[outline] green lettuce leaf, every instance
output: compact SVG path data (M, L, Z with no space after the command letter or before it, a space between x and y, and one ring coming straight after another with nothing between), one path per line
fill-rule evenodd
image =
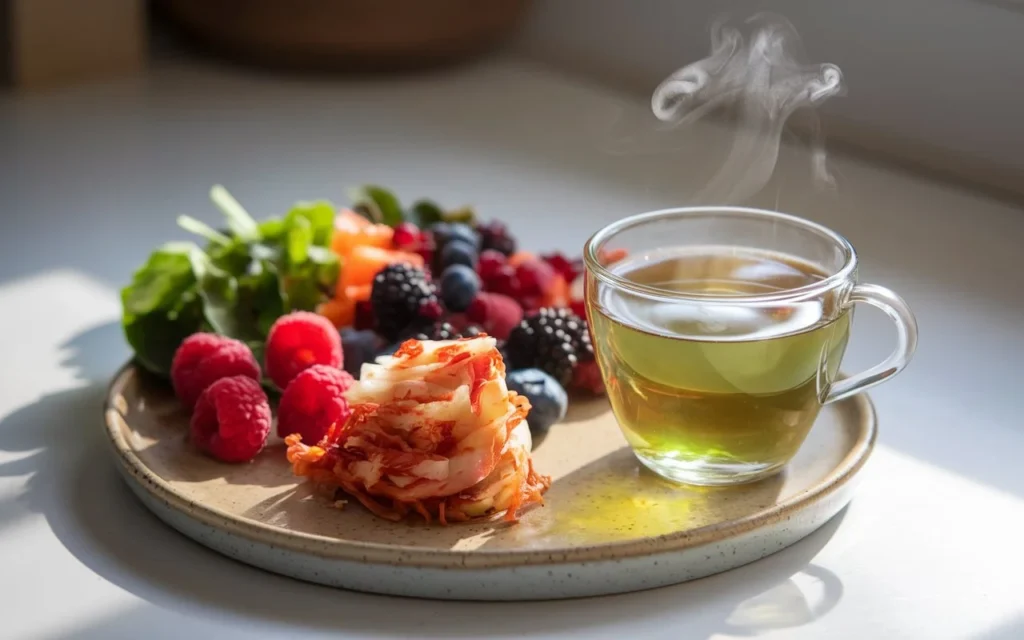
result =
M366 214L368 218L375 222L395 226L406 219L398 199L391 191L376 185L364 185L351 190L349 195L355 209Z
M444 219L444 211L434 202L427 200L419 200L412 205L411 212L415 222L420 228L424 229Z
M137 361L145 368L159 375L168 375L175 350L185 338L204 327L203 303L197 291L197 284L189 257L197 247L190 243L167 244L153 252L145 264L136 271L130 284L121 290L122 308L122 327L127 341L134 351Z
M336 208L328 201L298 202L283 217L256 222L222 186L211 189L211 199L224 213L228 229L221 231L193 218L181 215L178 225L208 241L204 248L192 243L169 244L156 250L134 275L131 283L122 291L123 325L126 338L141 364L155 373L167 375L175 351L185 337L197 331L211 331L246 342L261 360L266 337L272 324L285 313L297 310L312 311L333 295L340 268L338 257L329 250Z

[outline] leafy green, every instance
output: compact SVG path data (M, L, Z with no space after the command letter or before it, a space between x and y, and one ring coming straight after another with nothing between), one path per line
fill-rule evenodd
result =
M353 204L351 208L376 223L382 223L393 226L405 221L412 221L422 228L426 228L438 222L457 222L473 224L477 221L474 208L466 206L446 211L433 201L426 199L421 199L413 203L407 212L403 210L399 200L395 194L387 189L376 185L363 185L351 189L349 194Z
M414 221L420 228L426 228L444 219L444 212L435 202L423 199L416 202L412 205L411 210Z
M314 202L299 202L287 213L286 223L291 220L293 224L300 218L307 221L312 232L311 241L312 246L326 247L330 244L336 213L336 208L332 203L325 201L316 201Z
M223 186L215 185L211 190L210 195L211 199L221 210L224 214L229 228L235 237L245 242L259 240L259 231L257 223Z
M200 238L206 244L170 243L155 250L122 291L123 330L139 364L158 374L168 375L174 353L184 338L198 331L214 331L246 342L260 360L270 326L282 315L297 310L313 310L332 297L342 267L337 256L329 250L337 210L332 203L322 200L297 202L284 215L258 221L220 184L211 188L210 200L223 213L226 225L220 230L189 216L178 217L179 226ZM377 185L365 185L351 190L352 208L374 221L394 226L409 219L424 228L441 221L475 223L475 212L469 207L446 210L429 199L419 199L406 212L394 192Z
M135 352L138 362L151 371L161 373L168 371L175 351L184 338L201 329L204 322L202 302L196 292L196 280L190 261L191 252L198 247L190 243L175 243L166 245L153 252L145 264L135 272L131 283L121 291L123 314L122 323L127 340Z
M246 342L261 359L266 336L275 320L289 311L312 310L332 296L341 268L337 257L329 249L336 209L329 201L298 202L285 216L258 222L221 186L211 189L211 199L224 212L230 236L188 216L180 216L178 225L208 241L204 249L193 243L175 243L156 249L122 292L124 333L139 362L155 373L167 375L174 352L184 338L197 331L208 330Z
M476 224L476 217L475 210L471 207L465 206L445 212L442 216L442 220L446 222L461 223L472 225Z
M216 230L205 223L189 216L182 215L178 217L177 222L180 227L205 239L214 244L226 245L231 243L231 238Z
M382 187L374 185L365 185L350 190L350 197L356 210L365 214L371 221L386 224L390 226L395 226L405 220L405 216L398 198L390 191Z

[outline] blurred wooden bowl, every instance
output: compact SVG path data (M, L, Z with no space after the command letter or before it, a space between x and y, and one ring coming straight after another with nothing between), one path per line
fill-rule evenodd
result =
M455 62L486 51L499 44L520 23L532 0L155 0L159 9L188 34L207 46L234 57L266 65L326 70L409 69Z

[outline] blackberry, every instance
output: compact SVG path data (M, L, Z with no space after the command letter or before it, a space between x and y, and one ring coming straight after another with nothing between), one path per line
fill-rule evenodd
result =
M419 340L452 340L472 337L476 337L483 332L477 325L470 325L460 332L448 322L440 322L426 328L413 335L413 338Z
M447 322L440 322L428 327L414 335L413 338L417 340L451 340L463 337L452 325Z
M575 368L579 363L593 360L593 350L586 322L569 309L546 307L523 319L511 333L506 346L511 366L516 369L536 367L546 372L566 388L571 382Z
M581 363L594 361L594 349L592 343L591 336L587 322L583 319L571 312L570 313L573 317L566 322L566 330L573 338L573 343L576 350L576 355Z
M536 344L536 360L537 366L549 374L564 388L568 388L572 381L574 371L579 362L575 350L572 337L563 331L557 331L546 327L537 335Z
M516 252L516 244L515 240L509 233L507 227L501 222L496 220L485 224L481 224L477 226L476 230L481 239L481 245L482 249L489 249L497 251L507 256Z
M377 325L377 331L389 341L395 340L409 327L419 319L421 306L432 302L437 303L436 289L423 270L406 263L390 264L380 271L374 278L370 300Z

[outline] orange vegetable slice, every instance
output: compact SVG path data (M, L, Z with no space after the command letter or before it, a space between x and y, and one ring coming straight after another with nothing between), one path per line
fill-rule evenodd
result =
M356 301L343 298L335 298L327 301L319 305L317 309L317 313L327 318L335 327L339 328L350 326L354 323Z
M536 255L527 251L517 251L508 257L507 263L511 266L516 267L525 262L538 259Z
M367 301L370 299L372 290L372 284L365 285L349 286L344 289L343 296L345 299L353 301L353 303Z
M335 228L344 228L361 229L369 226L373 223L365 217L348 208L340 210L335 219Z
M363 245L377 247L383 249L391 249L394 232L392 228L384 224L375 224L351 210L345 210L341 211L336 217L331 242L331 250L338 255L347 258L355 247Z
M604 266L609 266L627 257L629 252L623 248L617 248L615 249L603 249L599 250L598 255L599 262Z
M424 260L419 254L385 249L366 245L360 245L353 248L343 266L341 281L341 287L345 291L352 287L372 285L373 279L377 273L390 264L402 262L406 262L420 268L424 267Z
M569 306L570 298L570 286L562 274L556 274L554 279L542 297L542 306L565 307Z

